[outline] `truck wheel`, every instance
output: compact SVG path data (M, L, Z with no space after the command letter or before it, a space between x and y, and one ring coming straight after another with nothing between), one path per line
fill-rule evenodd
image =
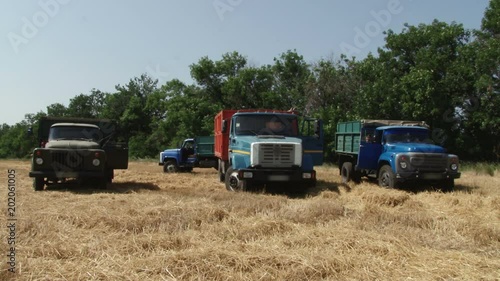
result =
M106 178L96 178L95 181L96 182L96 186L97 188L102 190L107 189L107 187L108 179Z
M179 169L176 162L172 160L165 161L163 169L165 173L174 173L178 172Z
M383 165L379 171L378 178L379 185L380 187L389 188L397 188L397 184L395 178L395 176L390 166L388 165Z
M442 181L441 181L440 185L443 192L452 192L454 189L454 179L452 178L450 179L446 179Z
M342 183L347 183L352 180L353 169L352 164L351 162L344 162L342 165L341 169L341 173Z
M43 177L35 177L33 180L33 189L36 191L42 191L44 188L45 182Z
M224 167L223 163L219 158L218 163L218 175L220 182L225 182L225 178Z
M225 185L227 190L230 191L244 191L245 188L247 184L246 184L242 181L240 181L237 177L237 172L232 169L232 167L229 167L227 171L226 170Z

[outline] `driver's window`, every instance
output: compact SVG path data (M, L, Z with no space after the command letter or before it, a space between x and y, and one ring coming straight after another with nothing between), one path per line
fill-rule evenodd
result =
M188 149L192 149L194 146L194 142L192 141L189 141L185 142L184 148Z
M375 129L373 128L364 128L362 129L361 138L361 142L368 143L375 143L377 139L375 133Z

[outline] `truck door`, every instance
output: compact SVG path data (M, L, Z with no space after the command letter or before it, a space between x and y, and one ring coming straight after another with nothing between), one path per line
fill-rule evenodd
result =
M367 127L361 129L361 136L359 152L358 156L357 169L377 170L378 160L380 155L382 151L381 138L381 133L373 128Z
M300 138L302 139L304 154L308 154L312 157L314 165L322 165L323 163L324 140L323 129L321 120L310 118L305 118L302 122Z

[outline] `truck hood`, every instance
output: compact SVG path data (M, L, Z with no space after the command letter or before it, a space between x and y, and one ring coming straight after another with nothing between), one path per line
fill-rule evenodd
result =
M388 144L386 145L387 149L387 151L392 152L412 152L433 153L444 153L446 152L444 148L436 145L431 144L417 143L398 143L394 144Z
M175 155L181 150L178 148L174 148L176 149L167 149L163 151L163 155Z
M264 136L238 136L236 139L236 143L233 144L233 147L238 147L238 149L250 150L252 143L302 143L302 139L294 137L274 136L266 135Z
M70 149L99 149L100 145L97 143L92 141L76 140L56 140L48 142L45 146L45 148L51 148Z

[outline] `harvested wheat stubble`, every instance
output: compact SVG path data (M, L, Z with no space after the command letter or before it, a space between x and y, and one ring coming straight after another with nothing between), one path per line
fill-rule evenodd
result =
M90 187L80 188L73 185L53 186L42 192L33 192L28 176L29 161L0 161L1 170L16 169L17 187L16 273L8 273L5 254L0 280L495 280L500 278L500 178L466 171L456 183L457 191L447 194L430 190L415 192L383 189L368 181L349 186L342 185L336 167L318 167L318 186L304 194L229 193L218 180L216 171L212 169L195 169L193 173L166 174L153 162L131 162L129 170L117 171L114 182L107 191ZM1 239L0 248L7 252L7 239ZM7 205L5 193L1 198L4 211ZM0 180L7 180L6 173Z

